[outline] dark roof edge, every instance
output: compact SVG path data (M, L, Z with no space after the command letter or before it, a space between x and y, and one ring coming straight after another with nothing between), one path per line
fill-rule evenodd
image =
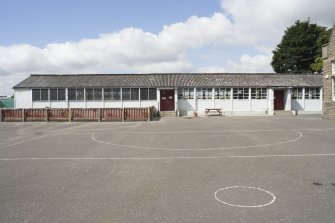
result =
M90 73L84 74L30 74L30 76L96 76L123 75L321 75L323 74L305 73L185 73L182 72L178 73L110 73L92 74L88 74Z

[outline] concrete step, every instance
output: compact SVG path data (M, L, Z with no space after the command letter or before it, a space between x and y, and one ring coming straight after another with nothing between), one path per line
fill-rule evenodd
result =
M293 115L292 111L277 110L275 112L274 110L274 115L281 116L292 116Z
M163 117L176 117L176 112L174 111L160 111L160 116Z

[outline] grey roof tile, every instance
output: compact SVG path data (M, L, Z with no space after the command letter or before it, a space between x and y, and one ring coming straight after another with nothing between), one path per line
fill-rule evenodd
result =
M15 86L14 88L57 88L96 87L221 87L304 87L320 87L323 85L322 80L322 75L310 74L277 74L255 73L186 73L169 73L165 74L89 74L67 75L32 75Z

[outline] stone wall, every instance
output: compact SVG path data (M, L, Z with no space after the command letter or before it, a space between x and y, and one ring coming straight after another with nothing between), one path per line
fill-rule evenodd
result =
M328 57L322 61L324 61L323 67L324 71L323 70L324 78L324 87L323 94L324 92L323 114L323 118L326 119L335 119L335 101L333 101L332 94L333 89L332 88L332 79L335 78L335 75L332 75L332 61L335 61L335 28L333 28L333 30L328 46Z

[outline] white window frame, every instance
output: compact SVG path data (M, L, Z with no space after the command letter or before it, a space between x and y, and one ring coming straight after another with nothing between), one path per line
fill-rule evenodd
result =
M331 62L332 66L332 75L335 75L335 61L333 61Z
M227 87L223 87L219 88L214 88L214 99L219 100L230 100L231 98L231 88L229 87L225 88Z
M332 78L332 89L331 87L332 91L332 100L335 101L335 78Z
M309 88L305 88L305 99L310 100L319 100L321 96L321 92L320 88L314 87L307 87Z
M304 99L304 92L303 88L299 87L294 87L296 88L292 88L291 99L294 100L300 100Z
M251 88L251 99L255 100L259 100L266 99L268 98L267 89L265 88Z

